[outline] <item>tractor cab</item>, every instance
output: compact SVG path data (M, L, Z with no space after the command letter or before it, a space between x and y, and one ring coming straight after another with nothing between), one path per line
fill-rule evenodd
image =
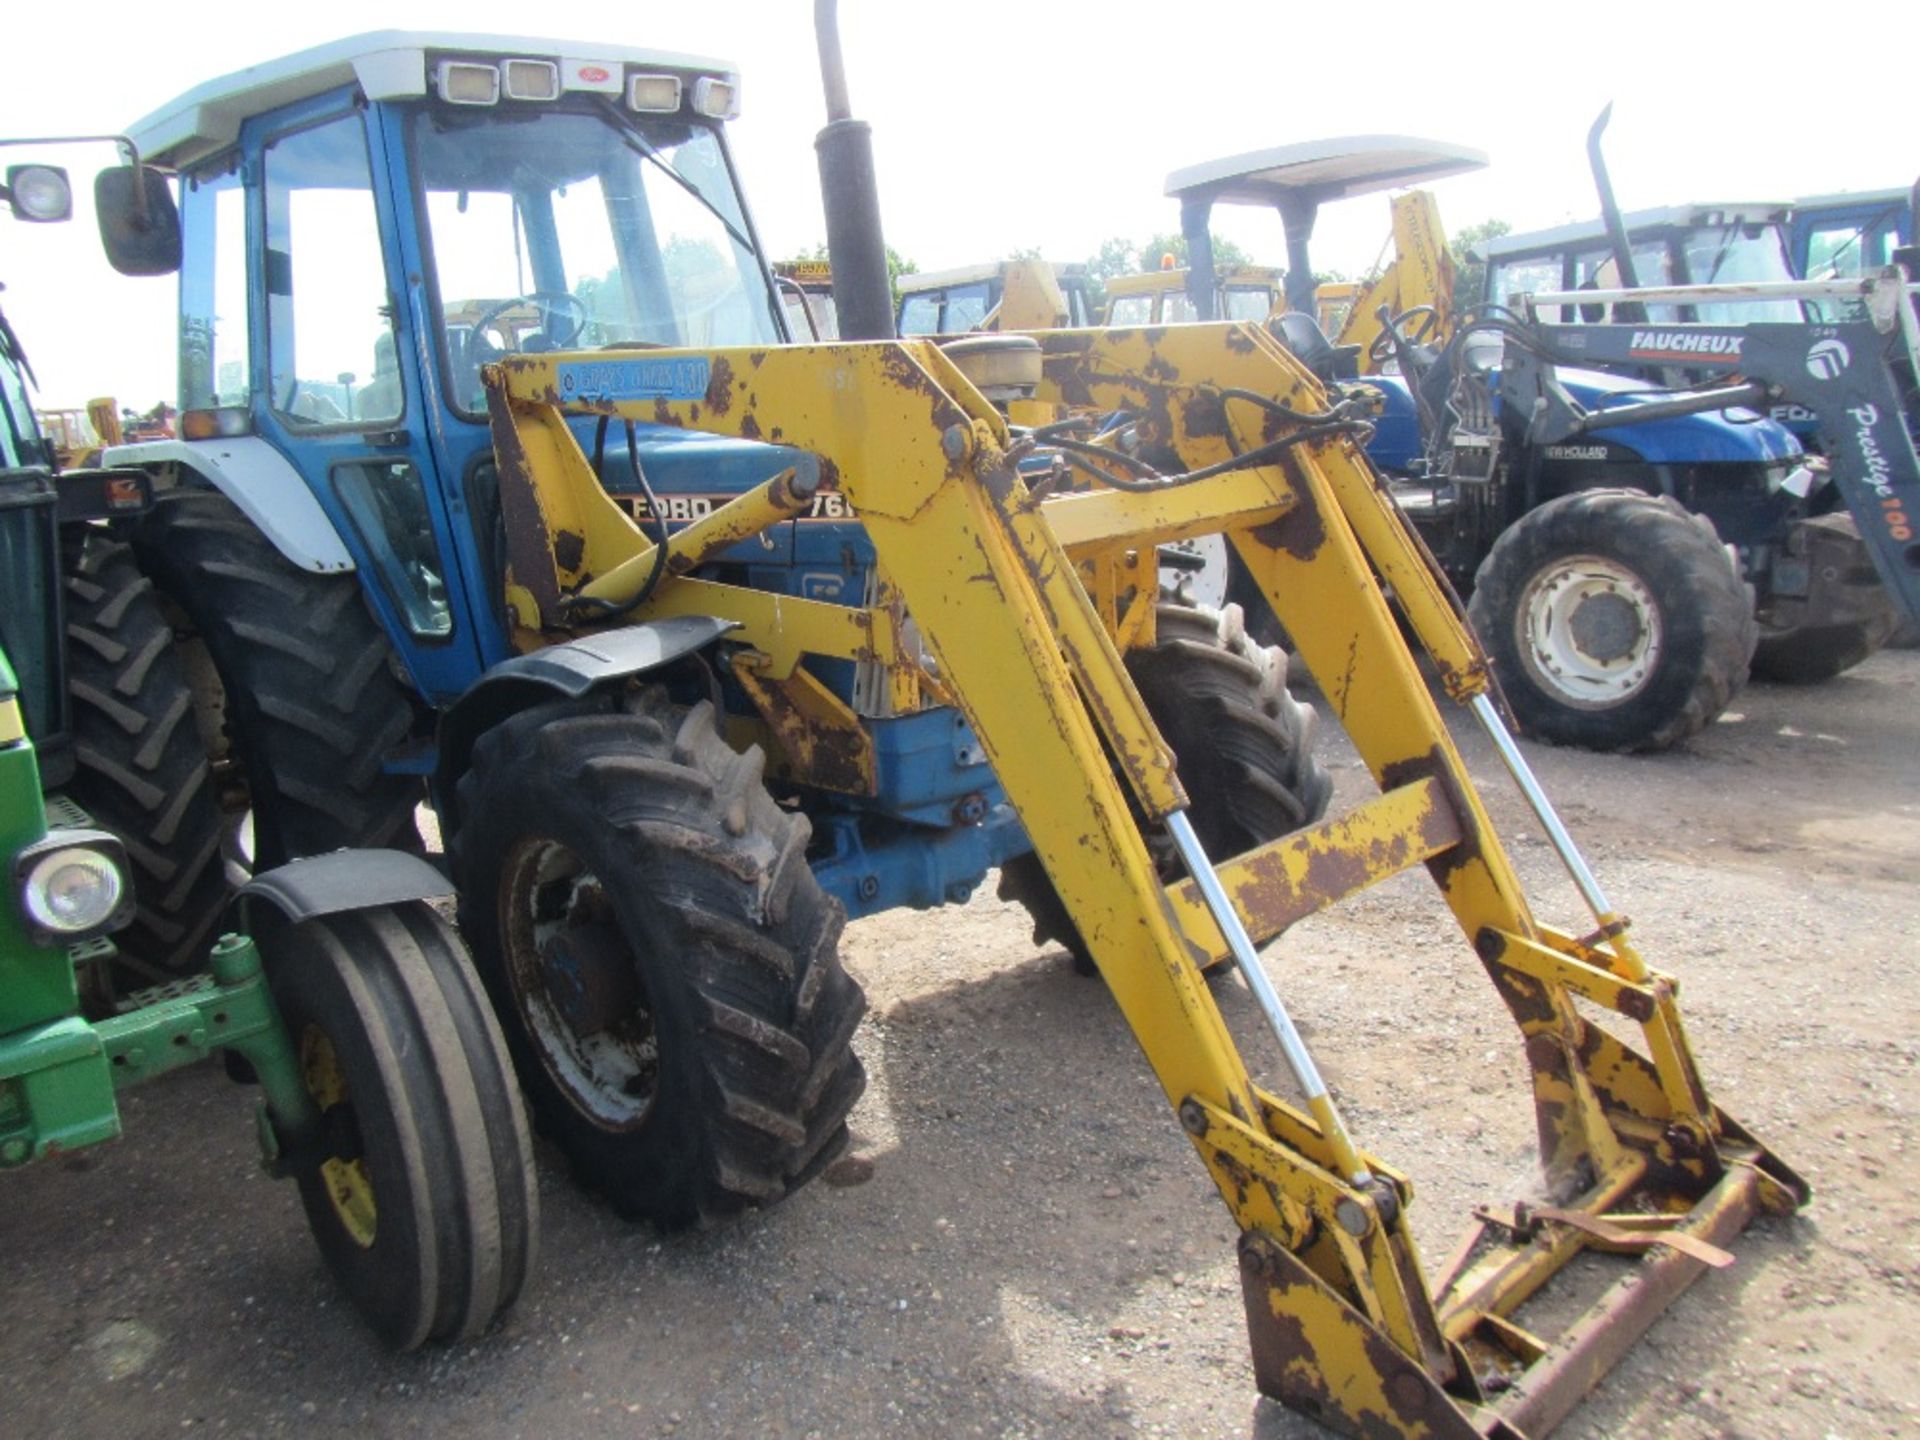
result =
M1197 321L1200 317L1190 297L1191 271L1174 267L1171 254L1162 258L1162 269L1115 277L1107 282L1106 324L1114 326L1155 325ZM1285 306L1280 268L1254 265L1219 266L1214 275L1215 314L1218 318L1262 323Z
M1638 283L1648 287L1788 281L1794 277L1787 246L1787 207L1774 203L1716 203L1670 206L1628 213L1623 217ZM1603 222L1597 219L1523 234L1499 236L1486 243L1485 303L1513 307L1524 294L1619 287L1620 279ZM1768 320L1794 322L1804 318L1797 300L1647 306L1648 318L1655 323L1737 324ZM1548 306L1538 313L1549 323L1606 320L1608 306Z
M1085 266L1076 264L1057 266L1039 259L1017 259L902 275L897 282L896 332L903 337L956 335L978 330L990 331L1088 327L1092 323Z
M830 263L822 259L779 262L773 267L791 333L796 340L830 341L839 338L838 312L833 295Z
M451 699L510 651L500 585L504 556L481 368L509 354L782 343L790 330L738 186L724 131L738 110L739 76L725 63L604 43L388 32L345 39L200 85L129 128L143 158L178 184L181 231L179 439L116 448L114 463L179 467L223 489L287 555L312 571L359 569L376 578L368 593L419 690ZM781 468L774 449L640 428L636 442L661 490L675 459L697 450L722 488L751 486ZM629 474L617 432L606 471Z
M1347 378L1355 374L1363 346L1334 345L1318 323L1317 283L1310 260L1310 243L1320 207L1327 202L1419 185L1485 167L1487 155L1469 147L1403 136L1374 135L1330 138L1225 157L1173 172L1166 181L1165 194L1180 201L1182 231L1188 244L1191 277L1208 277L1214 269L1209 217L1216 202L1272 206L1280 216L1286 237L1285 312L1274 323L1283 343L1326 378ZM1190 280L1188 291L1198 319L1215 318L1213 289L1202 280ZM1350 309L1366 308L1363 298L1345 297ZM1440 243L1432 266L1444 263L1444 243ZM1396 242L1401 226L1396 215ZM1436 218L1426 229L1437 230Z

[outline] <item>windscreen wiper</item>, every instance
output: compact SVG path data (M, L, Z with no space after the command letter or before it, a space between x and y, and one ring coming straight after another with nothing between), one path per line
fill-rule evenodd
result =
M719 222L734 242L749 253L754 253L754 247L748 236L723 213L696 184L683 175L671 164L636 130L630 127L616 107L609 103L604 107L625 144L664 173Z

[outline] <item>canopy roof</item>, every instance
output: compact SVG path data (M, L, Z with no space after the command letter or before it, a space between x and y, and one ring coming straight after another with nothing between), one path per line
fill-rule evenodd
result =
M1304 201L1315 204L1423 183L1483 168L1489 163L1485 153L1473 148L1406 136L1368 135L1331 138L1234 155L1178 170L1168 176L1164 193L1173 198L1207 198L1234 203L1273 204Z

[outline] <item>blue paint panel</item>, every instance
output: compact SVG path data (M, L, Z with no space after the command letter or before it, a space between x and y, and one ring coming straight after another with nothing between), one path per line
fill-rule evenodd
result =
M843 903L851 919L902 906L925 908L965 901L991 869L1032 848L1010 805L1000 805L979 824L939 830L875 822L844 813L814 817L816 836L827 843L827 852L813 862L813 871L824 889Z
M1711 412L1594 431L1593 438L1624 446L1654 464L1759 464L1800 454L1801 446L1788 429L1753 412L1736 409L1728 413ZM1396 376L1370 376L1363 382L1380 390L1385 402L1366 450L1371 460L1386 472L1404 474L1422 454L1415 403L1404 380ZM1652 398L1660 392L1644 380L1585 369L1560 368L1556 374L1572 398L1590 410ZM1490 378L1498 411L1497 371Z
M1801 454L1800 444L1786 428L1752 411L1735 408L1725 412L1711 412L1589 432L1594 439L1629 446L1653 464L1760 464ZM1643 380L1590 370L1562 368L1557 374L1570 395L1589 410L1604 410L1610 404L1629 404L1657 397L1664 392Z

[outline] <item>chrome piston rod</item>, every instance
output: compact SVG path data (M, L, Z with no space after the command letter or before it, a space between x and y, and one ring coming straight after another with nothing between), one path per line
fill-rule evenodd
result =
M1176 811L1166 816L1165 823L1228 945L1234 959L1259 1004L1292 1073L1333 1152L1343 1176L1357 1187L1370 1185L1373 1177L1359 1158L1322 1077L1295 1024L1261 966L1251 940L1184 812Z
M1604 926L1617 919L1597 880L1581 855L1488 696L1483 693L1472 698L1470 705L1475 715L1494 742L1503 762L1546 832L1552 845L1598 922Z

